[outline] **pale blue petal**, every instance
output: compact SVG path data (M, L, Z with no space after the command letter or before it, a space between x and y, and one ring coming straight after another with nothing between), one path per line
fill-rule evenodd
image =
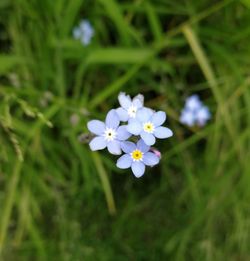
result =
M161 125L165 122L166 118L166 113L162 111L157 111L159 112L154 113L151 119L151 120L154 125L155 126L157 127Z
M120 121L115 109L113 109L109 111L106 117L105 123L108 128L111 128L116 129L119 125Z
M143 106L144 102L144 96L141 94L136 95L133 99L133 104L135 100L135 103L137 103L136 99L137 100L139 100L140 101L139 106L141 103L141 106L136 108L141 108Z
M148 152L144 154L143 157L143 161L145 165L149 166L153 166L159 163L159 157L157 157L154 153L150 152Z
M150 119L153 114L153 110L143 107L145 108L143 108L139 110L138 111L136 115L136 119L137 119L141 122L146 122Z
M80 27L82 31L86 33L90 32L94 31L93 30L92 26L88 20L85 19L80 22Z
M87 126L89 130L90 131L95 134L98 135L102 135L104 133L105 129L105 124L102 122L98 120L92 120L88 122L87 125Z
M185 107L190 110L194 111L200 109L201 105L202 107L202 102L200 100L198 95L193 95L189 97L186 100L186 102Z
M93 138L89 144L91 150L93 151L100 150L104 149L107 145L107 143L104 138L99 136L100 137L97 137Z
M124 154L124 155L120 157L117 161L116 165L117 167L122 169L126 169L130 167L131 167L132 161L132 159L130 155L128 154Z
M145 166L142 162L138 161L140 162L135 161L137 162L133 162L131 166L134 176L138 178L142 176L144 174L145 170Z
M209 119L210 119L211 115L209 110L208 107L204 106L198 111L197 112L196 116L197 124L200 126L204 126Z
M118 127L117 132L117 139L123 141L123 140L127 140L131 135L132 134L127 131L127 126L123 125L123 126Z
M163 127L159 126L161 127L157 127L154 132L155 137L162 139L171 137L172 135L173 137L173 133L169 128Z
M154 135L153 134L142 131L140 135L141 135L141 137L146 144L146 145L150 146L154 144L156 140L155 139Z
M107 143L107 147L109 152L112 154L116 155L120 155L121 153L121 145L119 141L115 140L113 141L111 141Z
M148 152L150 148L150 146L146 145L144 141L141 139L137 142L137 148L144 153Z
M120 120L121 121L126 122L124 121L128 121L129 117L127 110L123 109L125 108L119 107L121 108L116 109L116 111Z
M128 109L131 105L132 104L130 96L125 94L126 93L121 92L118 96L118 99L121 106L122 107L126 109Z
M138 109L142 108L143 106L143 102L140 96L139 98L138 95L135 97L134 97L132 102L133 106L137 108Z
M142 124L139 122L135 120L130 120L127 126L128 133L129 131L130 133L135 135L139 135L142 130Z
M180 118L180 122L183 124L185 124L191 127L192 126L195 124L195 113L189 110L185 109L184 109L181 114Z
M136 149L136 145L132 142L128 141L123 141L125 142L121 142L121 147L122 151L126 153L130 153Z

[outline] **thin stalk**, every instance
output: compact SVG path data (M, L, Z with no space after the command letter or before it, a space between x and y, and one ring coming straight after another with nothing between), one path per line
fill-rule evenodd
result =
M93 160L94 160L97 171L101 180L101 181L104 191L107 203L108 208L110 215L115 215L116 213L116 208L112 191L110 183L108 177L108 175L99 156L100 155L96 152L93 152L92 155Z

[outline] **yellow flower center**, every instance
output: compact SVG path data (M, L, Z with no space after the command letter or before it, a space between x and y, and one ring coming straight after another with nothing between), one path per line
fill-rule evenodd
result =
M149 133L153 133L155 128L154 129L154 125L150 122L145 122L147 123L144 123L143 127L144 131Z
M135 150L131 153L131 158L132 156L133 161L138 161L142 160L143 156L143 152L141 152L141 151L137 149Z

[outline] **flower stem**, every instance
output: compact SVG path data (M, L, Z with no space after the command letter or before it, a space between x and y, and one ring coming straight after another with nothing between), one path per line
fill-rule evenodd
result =
M116 208L112 191L110 183L108 177L108 175L104 167L101 159L98 153L97 152L93 152L92 155L93 160L94 160L97 171L101 180L101 181L104 191L107 203L108 208L110 215L115 215L116 213Z

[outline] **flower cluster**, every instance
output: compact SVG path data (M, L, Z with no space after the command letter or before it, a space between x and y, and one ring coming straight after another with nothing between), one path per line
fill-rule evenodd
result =
M79 25L79 26L74 28L73 33L73 35L75 39L79 39L82 43L82 44L86 46L90 44L91 40L94 35L94 30L92 26L88 20L82 20Z
M207 106L203 105L203 104L198 95L192 95L186 99L185 106L182 111L181 114L180 118L180 122L190 127L197 125L201 127L205 125L207 121L211 118L211 115L209 110Z
M163 139L171 137L173 133L170 129L162 126L166 119L166 113L162 111L155 112L154 110L144 107L144 97L140 94L131 99L130 96L120 92L118 99L121 107L109 111L104 122L97 120L92 120L88 122L88 128L92 133L96 135L89 144L92 151L101 150L107 148L110 153L116 155L124 154L118 160L116 164L117 167L123 169L131 168L133 173L137 177L141 177L145 171L145 166L153 166L159 163L161 155L159 151L151 147L156 142L156 138ZM133 138L135 135L137 142L128 141L128 139Z

